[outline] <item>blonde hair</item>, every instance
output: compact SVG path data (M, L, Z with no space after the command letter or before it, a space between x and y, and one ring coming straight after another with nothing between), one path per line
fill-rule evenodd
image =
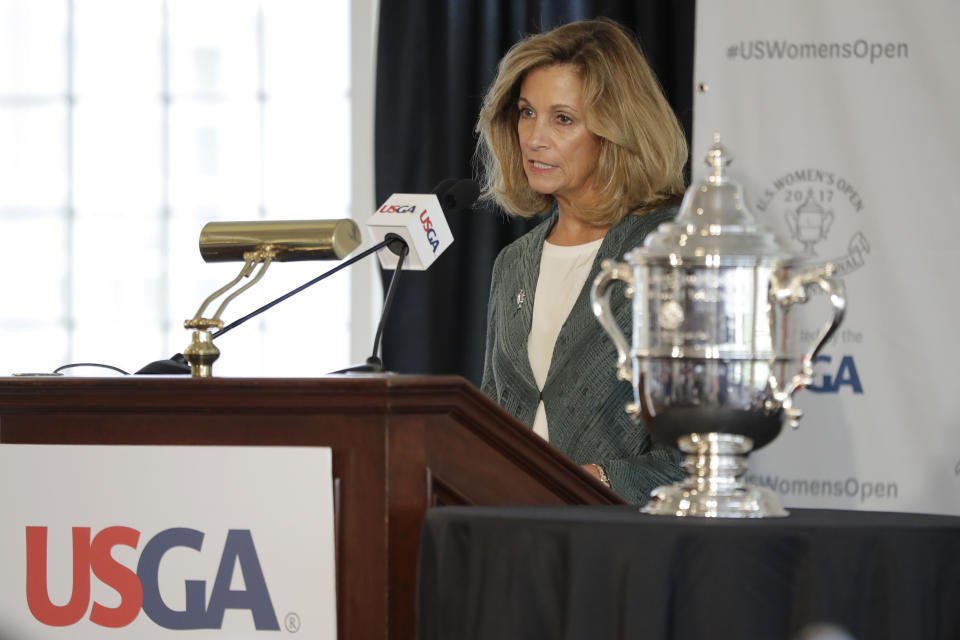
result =
M542 34L532 35L514 45L500 62L497 76L485 96L476 128L479 138L475 157L482 168L482 198L498 202L507 212L526 217L545 211L553 204L554 197L536 192L530 187L525 174L517 130L519 112L517 103L521 84L528 73L536 68L560 64L572 64L579 72L583 87L584 123L600 140L600 152L594 179L598 205L578 211L579 218L596 225L614 225L631 212L642 213L679 198L683 192L683 168L688 154L683 132L656 79L635 41L621 26L607 19L573 22Z

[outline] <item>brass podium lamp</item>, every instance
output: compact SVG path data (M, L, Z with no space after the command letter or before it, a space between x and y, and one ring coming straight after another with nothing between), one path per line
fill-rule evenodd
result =
M192 331L191 343L183 352L190 365L192 377L211 377L213 364L221 353L214 344L211 330L224 327L220 317L230 302L261 279L272 262L315 260L339 260L354 250L360 243L360 234L356 223L349 219L334 220L294 221L210 222L202 229L199 242L200 254L206 262L243 261L243 266L236 278L209 296L202 304L193 318L185 321L184 326ZM251 280L228 294L210 319L202 315L214 300L229 292L243 280L252 276Z

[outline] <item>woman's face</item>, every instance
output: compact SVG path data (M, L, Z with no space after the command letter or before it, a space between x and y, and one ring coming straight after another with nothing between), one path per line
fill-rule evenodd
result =
M555 196L562 206L567 203L582 207L593 205L593 176L597 166L600 149L600 139L588 130L584 122L582 106L582 82L575 67L567 63L533 69L527 75L521 85L519 100L518 136L526 174L531 188L540 193Z

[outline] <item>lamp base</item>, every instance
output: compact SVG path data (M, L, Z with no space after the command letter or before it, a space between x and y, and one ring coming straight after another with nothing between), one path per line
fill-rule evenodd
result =
M219 357L220 351L214 344L210 332L205 328L193 330L191 344L184 350L183 354L191 369L191 376L195 378L212 378L212 365Z

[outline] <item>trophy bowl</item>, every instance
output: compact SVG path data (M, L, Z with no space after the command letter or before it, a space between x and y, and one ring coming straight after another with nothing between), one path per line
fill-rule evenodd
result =
M725 175L730 156L717 139L706 156L711 172L705 181L688 189L676 220L663 224L620 262L605 261L591 289L594 313L618 348L617 376L632 383L635 400L625 410L636 420L641 420L652 436L685 452L685 480L653 490L646 513L714 517L766 517L787 515L771 490L746 484L747 454L775 440L785 420L796 427L802 413L792 405L793 392L812 381L813 363L819 351L841 323L846 301L831 264L806 269L768 232L760 227L746 208L741 187ZM789 340L789 310L794 304L807 302L812 287L818 287L829 297L834 313L812 346L802 356ZM625 295L632 298L632 334L629 343L610 309L611 286L617 279L628 284ZM799 365L799 372L788 378L787 369Z

